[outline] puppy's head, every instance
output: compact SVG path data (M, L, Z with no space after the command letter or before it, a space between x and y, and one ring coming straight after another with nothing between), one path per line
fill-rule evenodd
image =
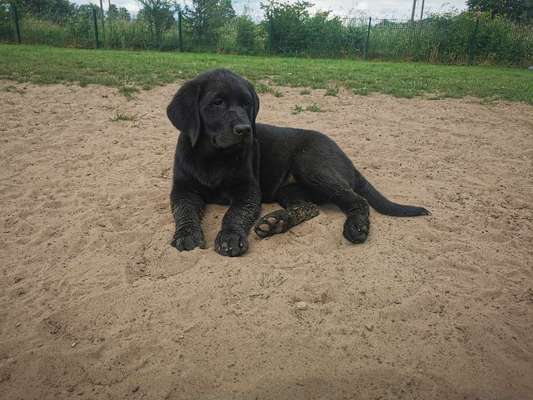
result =
M199 145L213 147L219 149L228 149L252 142L255 132L255 121L259 108L259 99L253 87L248 81L228 70L218 69L206 72L187 82L180 88L167 108L167 116L174 126L189 138L192 147Z

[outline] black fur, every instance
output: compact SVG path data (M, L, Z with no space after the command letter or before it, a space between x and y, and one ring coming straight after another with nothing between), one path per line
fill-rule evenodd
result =
M315 204L335 203L347 216L343 232L346 239L356 244L366 240L369 228L369 204L381 213L396 216L428 215L428 211L420 207L399 205L386 199L355 169L351 161L333 141L319 132L260 124L255 124L259 106L259 100L253 86L247 81L228 70L218 69L206 72L187 82L179 89L167 109L168 117L175 127L182 132L178 140L175 156L171 205L176 224L172 245L181 251L206 246L200 224L203 209L206 203L231 205L223 219L221 230L215 239L215 251L226 256L239 256L248 250L247 235L260 214L261 202L277 202L284 208L261 218L254 229L261 238L283 232L300 223L317 215L318 209Z

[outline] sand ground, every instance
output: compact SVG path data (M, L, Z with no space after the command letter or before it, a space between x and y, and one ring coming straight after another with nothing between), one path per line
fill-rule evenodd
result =
M523 104L483 104L477 99L398 99L382 95L356 96L342 90L338 97L327 97L320 89L303 96L298 89L281 88L283 98L264 93L258 121L323 130L337 141L367 178L394 200L431 208L432 216L404 220L371 213L371 232L367 244L351 245L342 238L343 215L333 207L323 207L319 216L286 234L261 241L251 234L249 254L241 258L224 258L214 253L213 244L225 208L210 205L203 225L210 248L181 254L168 245L174 229L168 202L173 154L177 134L166 119L165 108L178 85L156 88L128 101L110 87L39 86L1 81L0 86L0 399L275 399L533 399L533 107ZM317 102L324 112L291 113L296 104L306 106ZM121 113L127 120L114 120Z

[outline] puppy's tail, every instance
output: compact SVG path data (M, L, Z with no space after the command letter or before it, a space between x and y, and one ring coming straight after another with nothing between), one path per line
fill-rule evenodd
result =
M360 175L358 181L354 188L355 192L364 197L373 208L380 213L391 216L404 217L408 217L425 215L429 215L431 213L426 209L422 207L398 204L389 200L383 195L363 177Z

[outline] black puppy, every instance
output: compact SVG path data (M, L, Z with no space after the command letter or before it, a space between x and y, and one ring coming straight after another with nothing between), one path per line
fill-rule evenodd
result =
M247 235L260 214L261 202L277 202L284 208L262 217L254 229L261 238L282 232L318 214L317 204L328 202L336 204L347 216L342 234L353 244L366 241L369 229L369 204L381 213L394 216L408 216L427 215L429 211L420 207L399 205L386 199L355 169L351 161L333 141L319 132L259 124L255 122L259 107L259 100L253 87L249 82L228 70L218 69L203 73L186 83L180 88L167 108L168 117L175 127L182 132L178 140L174 163L173 185L170 197L176 228L172 244L180 251L206 246L200 223L203 209L206 203L231 205L223 218L222 227L215 240L215 250L223 256L237 256L243 254L248 248Z

